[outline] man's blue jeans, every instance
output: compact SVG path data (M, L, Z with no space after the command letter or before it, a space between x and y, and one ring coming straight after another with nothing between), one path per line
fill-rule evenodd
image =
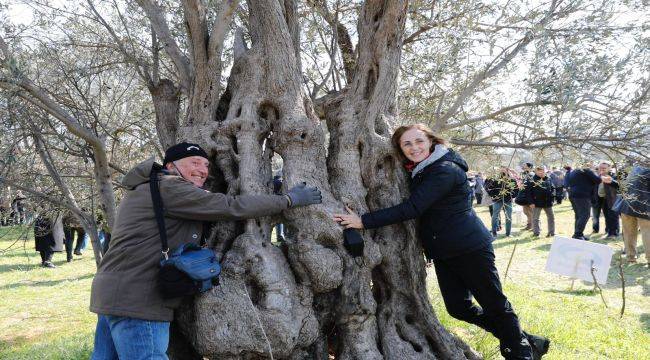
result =
M169 322L143 320L134 318L105 315L98 315L98 321L95 334L94 349L91 360L116 360L120 359L137 360L168 360L166 353L169 340Z
M499 222L499 214L503 208L505 215L505 227L506 235L511 235L512 219L512 202L496 201L493 204L493 209L491 225L492 231L494 233L496 233L498 228Z

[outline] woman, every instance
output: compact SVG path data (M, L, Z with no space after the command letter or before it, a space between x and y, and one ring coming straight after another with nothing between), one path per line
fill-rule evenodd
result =
M53 254L56 252L61 252L63 247L62 239L56 236L54 230L56 225L48 214L40 213L34 222L34 228L35 250L40 253L41 259L42 259L41 266L47 268L57 268L52 262Z
M389 225L415 218L419 219L419 236L427 258L433 260L442 296L449 314L454 317L476 325L494 334L500 341L501 354L507 359L539 359L548 349L549 341L544 338L529 335L521 331L518 319L502 290L494 261L494 253L491 243L493 238L472 209L471 191L466 178L467 164L460 155L445 146L444 140L436 136L426 125L416 124L399 127L392 136L392 143L397 156L404 161L406 170L411 174L411 196L399 205L367 213L360 217L348 209L349 214L334 214L334 220L347 228L368 229ZM481 307L471 303L474 296ZM529 344L530 340L533 344L533 349Z
M495 238L500 227L500 213L503 209L505 217L505 232L506 237L511 236L512 220L512 201L517 188L517 182L509 174L507 168L503 167L500 170L498 177L491 177L487 179L485 185L486 191L493 201L493 210L491 213L491 232L493 237Z

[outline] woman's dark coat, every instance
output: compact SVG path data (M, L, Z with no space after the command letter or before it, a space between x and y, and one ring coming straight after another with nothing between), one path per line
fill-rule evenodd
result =
M461 156L450 149L446 154L420 171L411 179L410 188L411 193L410 197L400 204L395 206L364 214L361 218L365 229L370 229L406 221L415 218L419 219L418 230L419 238L428 259L445 259L464 254L488 246L493 240L492 236L472 208L472 193L467 180L466 173L468 169L467 164Z
M51 218L45 215L39 215L34 222L34 228L35 250L38 252L59 252L63 251L63 243L62 239L57 239L54 234L54 224Z
M553 206L554 196L554 187L551 180L548 176L541 178L535 174L526 186L526 191L531 203L537 207L544 208Z

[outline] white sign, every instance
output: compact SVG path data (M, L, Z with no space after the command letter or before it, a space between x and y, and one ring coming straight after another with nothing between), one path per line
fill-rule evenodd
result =
M605 284L607 281L607 277L614 249L606 245L581 240L558 236L556 236L552 244L546 266L546 271L590 282L594 282L591 272L591 268L594 267L594 274L598 284Z

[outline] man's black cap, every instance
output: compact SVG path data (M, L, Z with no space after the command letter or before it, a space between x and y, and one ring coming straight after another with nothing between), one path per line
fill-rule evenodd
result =
M165 151L165 156L163 161L163 165L178 160L188 157L193 156L199 156L208 159L207 153L197 144L183 142L172 146Z

